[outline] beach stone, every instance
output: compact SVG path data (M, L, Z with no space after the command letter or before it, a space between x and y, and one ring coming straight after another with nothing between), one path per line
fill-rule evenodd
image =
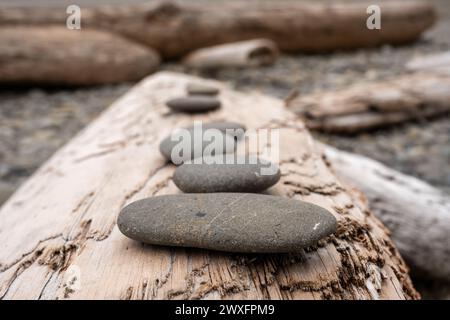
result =
M220 107L221 103L217 98L206 96L202 96L196 95L198 96L192 96L176 98L167 101L167 105L171 110L179 112L186 112L191 113L212 111Z
M201 137L201 140L198 144L194 135L194 131L193 127L190 128L185 128L190 135L191 139L191 148L190 153L182 154L182 162L188 161L199 155L202 156L212 142ZM160 142L159 149L162 155L167 159L178 165L182 163L176 163L172 158L172 150L181 142L176 140L172 139L172 135L169 135ZM221 153L231 153L235 151L237 142L233 136L225 134L216 128L215 132L215 136L220 137L222 140L223 150L216 150L218 154L222 151ZM212 155L216 155L215 153Z
M319 240L335 232L337 223L333 215L323 208L307 202L276 196L247 193L208 193L206 194L185 194L156 196L131 203L120 212L117 223L120 231L129 238L149 244L200 248L233 252L268 252L295 252L301 249L315 244Z
M240 139L244 136L246 128L245 126L239 123L226 121L216 121L218 122L214 122L202 123L202 128L203 130L212 129L217 129L224 133L226 133L235 137L238 139ZM194 127L189 127L188 130L193 130Z
M219 93L219 89L215 87L203 84L195 83L188 83L186 87L186 91L191 95L203 95L214 96L218 94Z
M233 157L233 163L227 164L222 155L220 159L217 157L204 157L202 163L195 163L191 161L186 162L177 168L174 174L173 180L176 186L184 192L189 193L237 192L260 192L265 190L277 183L280 178L280 171L277 165L259 159L255 157L250 158L241 156Z

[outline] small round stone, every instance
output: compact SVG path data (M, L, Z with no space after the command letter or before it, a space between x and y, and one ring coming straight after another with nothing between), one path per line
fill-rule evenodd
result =
M184 194L157 196L133 202L124 208L119 215L117 223L120 231L129 238L149 244L200 248L233 252L298 252L301 248L313 245L319 240L335 232L337 226L337 222L333 215L323 208L307 202L275 196L246 193L209 193L205 194Z
M191 95L203 95L214 96L218 94L219 93L219 89L215 87L208 85L197 83L188 83L186 87L186 91Z
M226 157L206 157L201 159L203 163L197 163L190 161L185 163L177 168L174 174L173 180L176 186L184 192L189 193L237 192L260 192L265 190L277 183L280 178L280 171L277 165L267 161L253 157L233 156L229 158L231 163L227 163Z
M217 98L206 96L189 96L187 97L175 98L167 101L167 105L171 110L179 112L185 112L192 113L201 112L205 112L217 109L221 106L221 102Z
M179 152L179 150L174 150L174 148L180 149L181 140L177 140L175 135L170 135L162 140L159 146L159 150L164 157L177 165L193 159L198 156L202 157L206 151L209 151L211 147L215 144L215 140L211 141L205 139L201 136L198 143L196 139L193 128L187 128L185 132L188 136L187 138L190 140L190 150L186 150L186 152ZM216 128L214 136L221 140L220 145L223 149L214 149L212 155L216 155L235 152L237 142L233 136L225 134ZM181 159L181 163L172 157L174 155Z
M224 133L228 134L239 139L240 139L244 136L246 128L245 126L239 123L233 122L223 121L220 121L216 122L212 122L204 123L202 124L202 128L203 130L212 129L217 129ZM193 126L186 129L193 130Z

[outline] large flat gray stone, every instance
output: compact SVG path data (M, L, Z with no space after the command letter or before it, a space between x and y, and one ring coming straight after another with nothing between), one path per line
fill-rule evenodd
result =
M320 239L333 233L336 229L337 222L333 215L323 208L309 203L282 197L245 193L211 193L209 194L190 194L168 195L153 197L134 202L125 207L121 212L118 219L118 226L121 232L128 237L148 244L173 246L192 247L235 252L295 252L301 248L313 245Z

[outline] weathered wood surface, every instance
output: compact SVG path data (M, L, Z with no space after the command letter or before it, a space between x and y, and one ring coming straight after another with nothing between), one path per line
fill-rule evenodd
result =
M338 177L344 181L362 190L369 200L370 208L391 231L392 238L408 264L416 274L432 278L450 279L450 196L419 179L401 173L385 166L377 161L358 155L338 150L329 146L325 146L325 153Z
M349 88L326 92L320 92L304 96L295 97L286 102L288 107L302 118L308 127L312 129L340 133L352 133L403 122L409 120L421 120L425 118L433 117L450 111L450 74L429 72L419 72L400 76L384 81L368 84L354 85Z
M292 52L318 52L339 49L350 49L376 46L388 43L401 44L416 40L427 29L435 22L436 15L431 4L426 1L391 1L380 3L382 15L382 28L378 30L369 30L366 26L367 8L373 2L343 3L311 3L289 1L251 2L252 1L214 2L209 1L193 2L152 1L146 4L119 6L106 6L82 9L82 28L90 27L106 29L110 32L116 32L155 49L165 58L178 58L193 50L222 43L259 38L267 38L276 42L281 50ZM0 25L17 24L33 25L55 23L65 26L67 15L65 10L44 8L1 8L0 13Z
M232 91L222 86L221 99L224 105L219 111L201 115L170 114L165 104L166 99L185 93L185 85L192 77L171 73L159 73L146 79L114 104L41 167L5 204L0 211L0 297L5 299L104 298L143 299L179 298L264 299L411 299L419 297L411 283L406 266L388 235L388 231L368 209L361 193L343 186L332 173L302 122L284 108L282 101L257 94L245 94ZM123 237L116 225L116 218L121 208L129 202L146 197L179 192L171 180L175 167L165 162L158 150L159 141L175 128L189 125L195 120L226 120L244 123L249 128L280 128L280 165L282 177L278 185L269 190L271 194L302 199L323 206L335 215L339 222L338 232L315 247L295 254L283 255L278 254L256 255L230 254L194 249L173 248L144 245Z

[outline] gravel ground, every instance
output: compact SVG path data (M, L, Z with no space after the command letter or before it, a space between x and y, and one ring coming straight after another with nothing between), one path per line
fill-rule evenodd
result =
M123 85L72 89L6 88L0 89L0 202L4 200L49 157L61 146L92 120L113 101L127 91L133 84L121 84ZM175 63L165 64L162 69L180 71L221 80L240 90L258 90L277 97L285 97L294 89L298 89L302 95L316 91L343 88L356 82L361 83L390 78L404 71L404 63L412 57L450 49L450 3L446 0L435 0L440 16L440 22L419 42L412 45L393 48L389 46L375 49L319 55L285 55L273 66L247 70L225 70L213 73L202 73L187 69ZM390 128L352 136L343 136L314 133L317 138L339 148L369 156L403 172L419 177L450 193L450 116L444 116L432 121L409 123ZM450 298L450 285L414 279L416 285L425 298Z
M102 111L115 100L126 92L133 84L124 84L122 85L70 90L50 90L36 89L6 90L0 91L0 203L4 200L28 177L60 147L97 116Z

